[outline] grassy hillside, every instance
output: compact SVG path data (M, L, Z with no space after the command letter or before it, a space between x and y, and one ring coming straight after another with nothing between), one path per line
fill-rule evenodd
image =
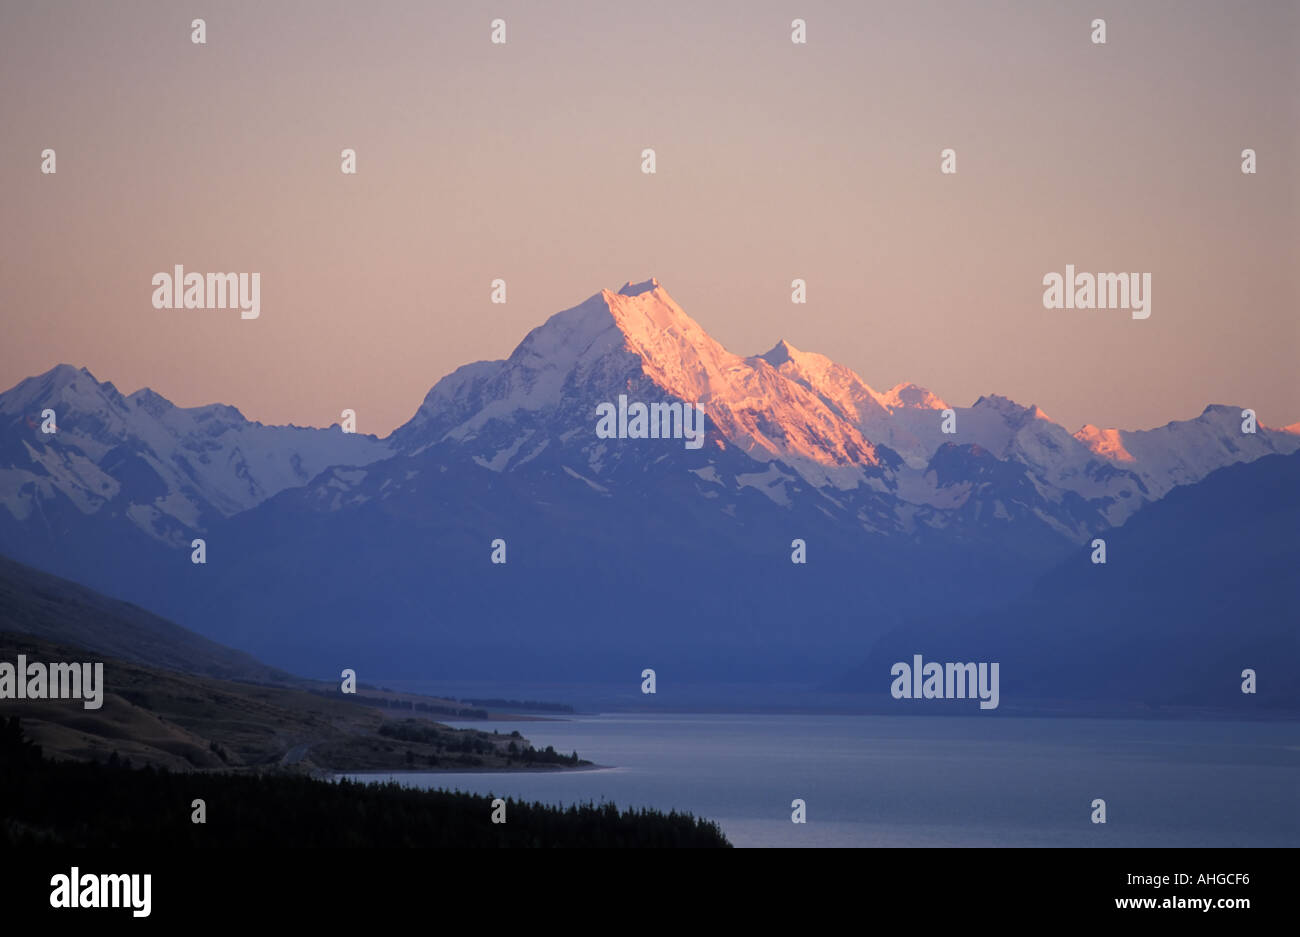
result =
M110 598L75 583L0 556L0 630L28 634L48 641L59 642L87 649L125 661L166 669L229 679L268 683L292 681L293 676L263 664L248 654L218 644L132 604Z
M306 689L337 699L338 683L306 679L266 665L247 654L209 640L132 604L112 599L69 580L54 576L0 556L0 632L22 633L44 641L81 648L123 661L164 670L259 684ZM374 687L362 681L358 685L362 692L349 696L346 702L464 720L530 720L539 717L487 711L482 705ZM571 711L571 707L553 704L535 704L559 711ZM498 709L511 709L510 705L493 706Z
M526 738L470 729L456 730L399 709L400 718L348 699L335 690L333 696L292 687L255 685L168 671L25 635L0 632L0 660L14 661L21 652L31 661L103 661L105 690L102 709L86 711L81 700L0 700L0 716L20 716L30 737L55 759L106 760L114 754L133 763L177 770L291 768L298 771L423 770L507 770L573 767L589 763L555 753L531 752Z

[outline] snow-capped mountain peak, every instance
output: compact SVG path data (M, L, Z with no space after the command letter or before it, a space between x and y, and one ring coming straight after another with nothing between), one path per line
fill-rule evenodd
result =
M948 408L948 404L929 390L909 382L902 382L880 396L880 403L892 411L903 409L944 410Z
M1071 434L1035 405L1024 406L1002 395L983 395L970 407L954 408L928 389L903 381L882 394L849 368L781 339L765 353L744 358L727 350L675 302L659 281L653 278L598 293L531 331L507 360L466 366L434 386L414 420L393 435L400 451L417 451L440 441L474 442L480 463L504 470L515 460L526 461L548 437L566 437L603 451L589 431L595 406L624 394L631 400L677 399L702 406L710 421L710 438L762 461L781 460L815 486L850 487L884 477L886 486L929 504L937 500L931 483L906 478L907 472L924 473L942 446L974 445L999 460L1022 463L1046 487L1104 501L1106 517L1116 524L1155 493L1195 480L1231 459L1229 447L1214 443L1212 455L1181 466L1149 446L1145 455L1125 447L1130 434L1093 428ZM880 445L895 451L904 464L887 469L877 450ZM956 411L956 433L941 432L943 410ZM1179 431L1193 445L1206 444L1202 430ZM1289 443L1270 443L1249 452L1287 451ZM1218 423L1225 419L1212 407L1200 419ZM589 453L590 467L602 457ZM1149 471L1136 471L1145 458Z
M784 339L780 339L772 349L758 356L773 366L778 368L783 364L794 361L801 353Z
M579 305L555 315L529 333L508 359L456 374L436 385L413 420L394 434L400 447L410 452L441 441L477 438L489 424L519 418L531 424L541 412L563 414L556 434L577 430L579 418L595 428L594 407L626 393L645 402L673 399L702 406L715 432L725 441L758 459L787 459L807 466L820 484L826 473L810 466L876 466L874 447L812 391L761 360L733 355L691 318L655 279L627 284L618 292L603 290ZM451 412L438 406L451 401Z

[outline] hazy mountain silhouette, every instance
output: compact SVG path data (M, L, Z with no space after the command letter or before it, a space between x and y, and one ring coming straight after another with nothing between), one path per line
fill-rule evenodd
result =
M1106 535L1107 563L1095 565L1086 546L1041 578L1025 599L973 615L912 621L883 637L865 662L840 684L899 708L906 703L889 698L890 666L920 653L926 661L999 661L1002 704L1047 699L1131 701L1164 705L1229 707L1246 712L1281 707L1300 709L1300 609L1296 572L1300 567L1300 454L1271 457L1219 470L1197 485L1179 488ZM1243 669L1257 672L1257 695L1241 693Z

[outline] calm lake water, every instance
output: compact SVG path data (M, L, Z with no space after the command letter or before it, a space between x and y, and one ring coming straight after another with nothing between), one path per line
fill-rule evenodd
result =
M450 723L457 726L519 731L540 748L552 745L610 768L566 773L353 775L363 779L389 778L414 786L455 789L566 805L589 801L685 810L717 821L736 846L1300 846L1300 723L1046 718L610 714L552 722ZM1089 822L1094 797L1107 801L1107 824ZM806 801L807 824L791 823L791 800Z

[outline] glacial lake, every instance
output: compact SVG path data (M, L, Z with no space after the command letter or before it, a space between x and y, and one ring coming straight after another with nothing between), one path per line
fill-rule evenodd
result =
M521 733L540 749L550 745L608 767L598 770L522 773L415 773L350 775L360 780L393 779L412 786L452 789L558 804L611 801L618 805L682 810L717 821L734 845L746 847L979 846L1099 846L1210 847L1300 846L1300 722L944 717L825 715L615 714L536 722L449 722L453 726ZM806 802L807 824L791 823L791 802L798 797ZM1107 823L1091 823L1092 801L1106 801Z

